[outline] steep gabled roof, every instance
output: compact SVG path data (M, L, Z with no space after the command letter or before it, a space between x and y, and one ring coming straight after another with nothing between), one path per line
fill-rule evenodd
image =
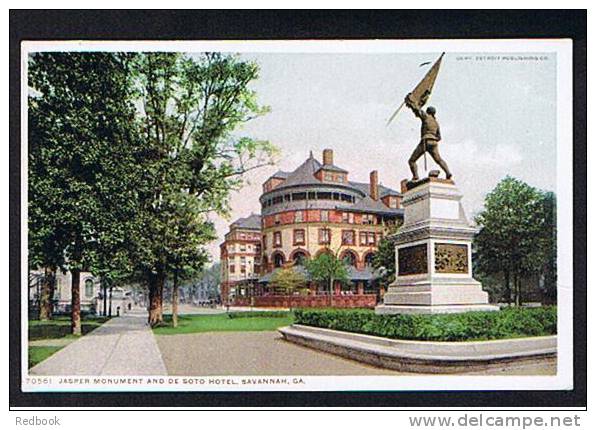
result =
M368 194L365 197L359 200L355 204L351 205L337 206L335 208L346 211L361 212L365 212L389 215L396 215L403 214L403 209L399 209L391 208L387 207L384 203L379 200L375 201Z
M261 215L257 214L252 214L249 216L244 218L240 218L235 221L230 225L230 229L235 228L239 228L257 230L261 230Z
M320 184L321 182L313 176L321 167L321 163L311 156L303 163L296 169L287 176L287 178L283 184L283 186L301 185L312 184Z
M379 187L379 197L381 198L390 195L400 196L402 194L395 190L380 184ZM370 195L370 183L365 183L355 182L349 181L349 185L359 190L367 195Z
M348 171L337 166L332 164L323 164L320 168L319 170L324 170L342 173L348 173Z
M288 172L280 170L273 174L270 178L284 179L284 181L279 187L302 185L317 185L325 182L321 181L314 176L319 170L323 169L336 172L348 173L348 171L332 164L323 165L311 155L297 168L293 172ZM349 181L347 185L361 192L366 195L370 195L370 184L358 182ZM382 198L389 195L400 196L399 192L383 185L379 184L379 197Z
M291 173L292 172L287 172L280 170L277 171L277 172L273 174L270 178L286 179Z

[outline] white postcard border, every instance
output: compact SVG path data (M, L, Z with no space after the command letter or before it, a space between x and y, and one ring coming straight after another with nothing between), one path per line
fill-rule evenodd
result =
M21 116L21 290L22 304L21 309L22 391L27 392L102 392L153 391L326 391L493 390L567 390L573 388L573 168L572 39L533 39L463 40L450 39L446 40L354 40L198 41L22 41ZM525 53L546 52L556 54L557 116L557 192L558 344L558 357L557 374L553 376L463 376L459 375L405 376L226 376L182 377L174 376L136 377L132 375L126 377L34 376L28 374L27 331L28 312L27 213L27 59L30 52L71 51L170 51L190 52L218 51L233 53L416 53L434 52ZM141 383L112 383L119 378L137 378ZM184 383L183 378L208 380L206 383ZM90 380L84 383L74 382L77 378ZM286 382L274 383L269 379L279 379ZM106 381L94 382L96 377ZM249 381L261 379L261 383Z

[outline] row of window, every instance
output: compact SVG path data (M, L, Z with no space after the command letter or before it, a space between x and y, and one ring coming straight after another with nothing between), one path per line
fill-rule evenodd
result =
M376 246L382 238L382 233L378 232L359 232L359 244L362 246ZM356 232L353 230L342 230L341 241L342 245L356 245Z
M241 274L247 273L248 269L250 269L250 264L248 265L247 266L246 261L241 261L239 268ZM229 264L229 272L231 273L235 273L236 271L236 266L233 262L232 264ZM255 263L254 268L254 272L259 272L259 265Z
M238 252L253 252L253 251L258 254L260 251L260 244L255 244L254 247L250 244L230 244L226 247L229 253Z
M344 253L342 258L345 263L349 266L356 266L357 262L357 255L352 251L349 250ZM293 261L299 265L303 265L305 260L309 257L302 251L298 251L293 254ZM273 266L276 268L281 267L285 262L284 256L280 252L276 252L273 256ZM374 257L374 253L370 252L364 256L364 264L367 266L372 266ZM266 258L264 258L263 263L266 267Z
M311 200L329 200L342 201L352 203L356 203L356 197L353 195L343 193L335 192L310 191L308 192L303 192L289 193L273 197L266 200L262 203L262 207L265 208L285 202Z
M84 283L84 294L86 298L94 298L95 296L94 281L91 279L86 279ZM54 299L56 300L60 300L61 298L60 292L61 290L61 282L59 278L56 282L57 283L57 287L54 292Z
M368 232L364 231L358 233L359 244L362 246L376 246L378 242L382 239L382 233L378 232ZM342 245L356 245L356 232L353 230L341 230L341 241ZM318 228L318 243L321 245L327 245L331 243L332 231L328 228ZM293 245L305 245L305 229L293 229ZM279 231L273 233L273 247L278 248L283 246L282 241L282 233ZM266 249L267 235L263 235L263 240L264 246Z
M361 224L368 225L375 225L380 223L380 219L378 216L371 214L362 214L361 219ZM352 212L342 212L342 223L355 224L355 214ZM305 211L294 211L294 223L300 223L305 221ZM320 210L320 218L319 222L329 222L330 210ZM274 214L274 224L278 225L281 224L281 214Z
M342 173L335 173L327 171L325 171L323 177L324 181L329 182L338 182L345 183L346 181L346 175Z

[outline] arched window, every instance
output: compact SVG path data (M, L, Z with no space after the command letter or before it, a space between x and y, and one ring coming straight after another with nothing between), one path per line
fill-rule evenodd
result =
M349 266L356 266L357 258L357 256L351 251L346 251L343 257L343 262Z
M274 267L278 268L282 266L284 264L285 260L283 254L279 253L275 253L273 257L273 259Z
M86 279L85 282L85 295L87 298L91 298L94 297L94 283L92 279Z
M374 253L369 253L365 255L364 261L366 266L368 266L372 267L374 258Z
M293 256L293 260L296 265L298 265L302 266L307 258L306 254L304 252L300 251L296 252L295 252Z

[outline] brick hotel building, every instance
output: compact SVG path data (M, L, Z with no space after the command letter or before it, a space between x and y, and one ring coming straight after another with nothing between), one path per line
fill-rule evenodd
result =
M296 266L299 271L305 260L327 252L334 252L347 263L350 285L343 286L336 284L334 293L338 296L370 296L379 294L378 281L379 275L372 267L372 260L380 240L392 226L400 223L403 217L400 193L379 184L377 171L370 172L370 183L355 182L350 180L348 171L335 165L332 149L324 149L321 163L311 155L293 172L279 171L265 181L260 199L261 215L253 214L232 223L224 241L220 246L222 278L221 283L223 303L246 304L248 295L254 305L254 298L275 295L274 290L270 284L272 274L281 267ZM310 284L311 295L324 294L323 288L318 292L316 285Z

